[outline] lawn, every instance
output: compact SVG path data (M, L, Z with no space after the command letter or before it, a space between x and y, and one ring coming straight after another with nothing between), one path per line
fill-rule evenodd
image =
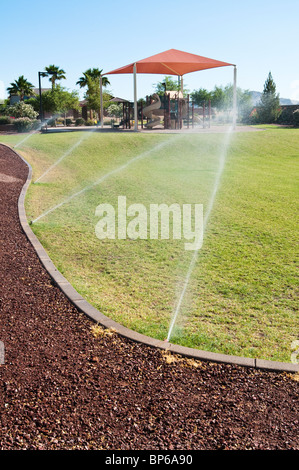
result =
M291 362L291 343L298 338L297 277L297 229L299 129L270 129L232 134L226 154L223 149L226 136L222 134L175 134L93 133L85 136L81 144L76 146L83 133L33 135L16 149L33 166L33 181L37 180L47 169L52 168L41 180L30 186L26 200L27 219L34 221L32 228L59 269L82 295L106 315L128 327L150 336L165 339L193 254L184 248L185 240L98 239L95 233L97 205L108 202L117 209L117 196L126 196L127 204L140 203L149 208L150 204L202 204L206 214L217 175L221 156L227 156L213 207L206 227L203 246L199 252L171 338L171 342L215 352ZM0 141L13 145L25 136L1 136ZM62 158L73 145L73 151Z

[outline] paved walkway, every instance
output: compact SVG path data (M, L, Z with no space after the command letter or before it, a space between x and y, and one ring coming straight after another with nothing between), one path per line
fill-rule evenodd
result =
M158 133L167 134L173 134L182 133L191 134L214 133L225 133L229 131L230 126L226 125L216 125L208 127L197 126L193 128L191 126L188 128L186 127L182 129L165 129L161 127L157 127L152 129L141 128L140 124L138 128L138 133L154 134ZM46 133L55 133L68 132L81 131L92 132L90 131L99 132L109 133L130 132L135 132L133 126L131 129L116 128L112 128L108 126L104 126L102 129L100 126L72 126L66 127L61 126L57 127L48 127L42 130ZM260 131L263 129L243 125L245 126L236 126L234 132L255 132Z

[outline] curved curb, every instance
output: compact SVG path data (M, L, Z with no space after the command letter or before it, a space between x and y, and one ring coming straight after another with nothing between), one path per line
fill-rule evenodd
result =
M18 208L19 218L22 228L28 239L31 243L44 267L57 285L71 302L82 312L95 322L101 324L104 328L113 329L120 335L134 341L169 352L183 356L203 361L229 364L281 372L299 372L299 364L285 363L266 360L228 355L204 351L173 344L152 338L129 329L114 321L104 315L83 298L57 269L41 244L31 229L28 223L24 204L26 193L32 179L32 167L24 158L13 149L7 145L0 143L14 152L28 166L29 170L27 179L21 191L18 202Z

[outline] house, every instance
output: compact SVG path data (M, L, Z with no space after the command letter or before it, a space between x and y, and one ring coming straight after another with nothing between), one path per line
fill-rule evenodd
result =
M18 103L20 100L20 96L18 95L10 95L9 100L10 100L9 103L11 105ZM33 91L33 96L40 96L39 95L39 88L34 88ZM51 90L51 88L41 88L41 90L42 94L43 92ZM24 100L26 100L32 97L32 96L24 96Z

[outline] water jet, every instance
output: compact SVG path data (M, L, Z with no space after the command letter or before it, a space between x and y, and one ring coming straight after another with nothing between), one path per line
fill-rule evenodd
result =
M63 160L68 156L85 140L90 137L93 132L94 134L95 129L92 130L86 133L73 145L53 164L33 183L35 184L45 177L49 172L53 169Z
M118 173L127 168L132 164L150 155L155 151L157 151L172 143L173 143L174 139L178 139L183 136L177 133L174 138L170 138L157 144L157 145L146 151L130 159L129 161L110 171L99 178L93 183L85 187L79 191L71 195L66 198L60 203L56 205L49 209L33 220L33 223L36 223L37 221L51 213L57 209L68 203L75 198L92 189L103 182L108 178Z
M214 203L219 186L225 163L226 157L231 135L234 128L234 126L231 126L225 135L222 151L220 155L218 168L212 192L209 201L208 207L205 215L204 216L203 231L203 235L204 235L206 228ZM191 259L189 266L178 301L175 308L169 329L167 339L169 341L175 324L178 316L181 310L182 304L189 284L192 273L196 263L198 257L199 249L196 249Z

